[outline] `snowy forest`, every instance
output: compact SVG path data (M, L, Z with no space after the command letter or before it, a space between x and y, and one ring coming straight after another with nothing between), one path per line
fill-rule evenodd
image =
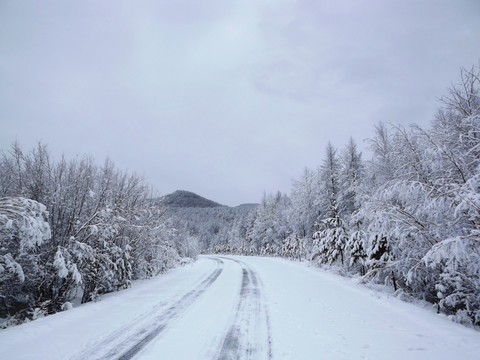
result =
M150 186L139 176L118 170L109 159L102 166L97 166L92 158L86 156L80 159L53 161L46 146L41 144L29 152L24 152L16 142L10 149L0 154L0 318L7 318L4 327L70 308L73 302L83 303L94 300L101 294L129 287L132 280L143 279L159 274L198 255L197 243L183 231L173 225L173 220L165 215L166 211L159 206Z
M440 101L442 105L427 130L413 124L408 127L380 123L375 126L373 137L368 140L372 158L364 161L355 141L351 139L344 149L338 150L331 143L326 147L322 162L317 169L305 169L302 175L294 181L290 194L265 194L257 209L234 219L230 228L218 232L218 238L206 252L272 255L311 260L315 263L333 267L341 273L348 275L358 274L364 281L390 285L401 296L425 300L436 305L439 312L447 313L453 320L463 323L480 325L480 74L478 66L461 71L459 80Z
M290 194L265 194L258 206L193 208L165 206L152 189L141 177L118 170L109 159L100 167L89 157L53 161L45 145L40 144L27 153L16 143L0 154L0 316L14 323L70 308L74 301L88 302L94 300L101 294L129 287L131 280L148 278L196 257L199 252L251 255L277 256L310 261L348 276L360 276L363 282L381 283L392 287L400 297L426 300L459 323L480 325L480 68L461 70L459 80L441 100L441 106L428 128L379 123L368 141L370 159L364 159L353 137L342 150L329 143L317 169L306 169L293 183Z

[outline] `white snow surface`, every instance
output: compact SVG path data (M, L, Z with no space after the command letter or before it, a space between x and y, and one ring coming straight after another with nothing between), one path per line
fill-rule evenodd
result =
M480 359L480 332L454 323L430 310L357 285L351 280L299 263L277 258L205 256L198 261L151 280L135 282L130 289L104 296L100 301L79 306L70 310L0 331L0 355L2 359L273 359Z

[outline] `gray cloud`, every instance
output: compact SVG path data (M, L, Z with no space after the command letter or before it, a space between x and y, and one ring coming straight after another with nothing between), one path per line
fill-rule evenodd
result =
M373 0L332 2L297 0L249 2L241 1L84 1L21 1L7 0L0 3L0 145L4 150L17 138L26 148L44 140L56 156L90 153L99 161L108 156L119 166L144 175L162 193L185 188L228 205L257 201L265 190L289 190L291 179L301 173L304 166L314 167L320 162L328 139L341 148L352 134L360 143L372 133L372 125L380 120L427 125L438 104L436 100L456 78L460 67L478 63L480 51L480 4L474 0L383 1Z

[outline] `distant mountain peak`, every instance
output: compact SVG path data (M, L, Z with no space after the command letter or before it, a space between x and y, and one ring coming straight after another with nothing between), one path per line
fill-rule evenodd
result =
M220 207L224 206L220 204L189 191L182 190L178 190L170 194L169 194L161 198L161 203L166 206L169 207L194 208L207 208Z
M235 209L249 211L247 210L251 210L256 208L260 205L257 203L243 203L245 204L241 204L235 207Z

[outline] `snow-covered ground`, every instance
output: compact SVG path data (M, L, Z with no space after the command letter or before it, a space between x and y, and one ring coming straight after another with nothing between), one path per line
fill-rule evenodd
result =
M391 359L480 359L480 332L456 324L430 310L409 304L354 284L354 282L303 264L275 258L210 256L149 281L136 282L131 289L105 296L99 302L86 304L74 309L15 327L0 331L0 358L5 359L213 359Z

